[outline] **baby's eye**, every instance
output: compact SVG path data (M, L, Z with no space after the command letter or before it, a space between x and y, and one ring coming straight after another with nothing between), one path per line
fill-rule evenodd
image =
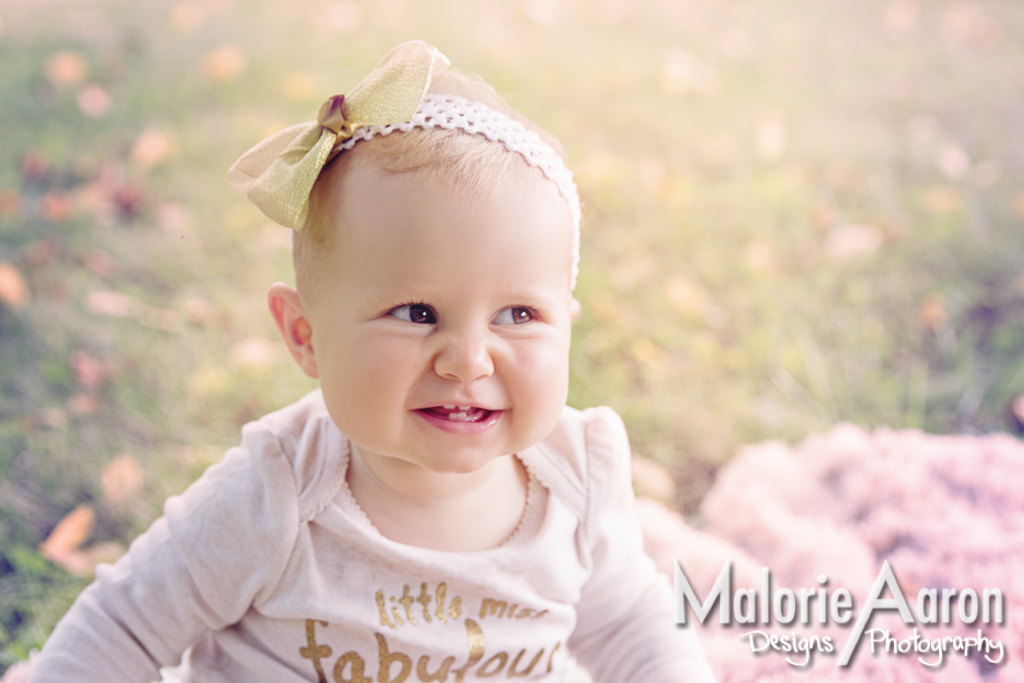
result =
M502 325L527 323L533 320L534 316L533 312L530 308L524 307L510 307L500 311L494 318L493 323Z
M391 315L401 320L419 324L432 324L436 323L436 317L432 309L428 306L424 304L408 304L396 308L390 311Z

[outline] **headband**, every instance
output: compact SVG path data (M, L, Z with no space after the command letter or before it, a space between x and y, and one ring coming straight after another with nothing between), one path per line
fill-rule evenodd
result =
M426 93L434 74L447 68L450 63L436 48L422 41L410 41L393 48L364 79L346 95L333 96L321 107L317 120L289 127L263 140L240 157L228 171L228 183L234 190L244 193L265 215L278 224L297 230L301 229L306 219L310 192L324 165L338 153L352 148L358 141L398 131L406 132L415 128L458 129L503 144L508 151L518 154L552 181L568 204L573 223L571 288L575 288L579 261L580 204L576 187L561 157L533 131L514 119L483 104L460 97Z

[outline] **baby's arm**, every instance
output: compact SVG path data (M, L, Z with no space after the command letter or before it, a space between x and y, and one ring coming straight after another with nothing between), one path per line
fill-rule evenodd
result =
M591 549L592 573L582 592L577 609L578 623L569 643L570 650L598 683L626 683L631 680L649 683L711 683L714 679L694 630L680 630L675 626L671 592L666 578L658 574L653 563L643 550L642 532L633 511L628 440L620 418L610 408L589 409L586 431L588 459L588 512L584 528L587 545Z
M147 683L159 679L159 667L178 663L184 650L206 631L219 629L236 622L277 583L295 538L298 518L294 474L279 446L257 458L246 447L230 449L222 462L212 467L182 495L167 500L164 515L133 543L127 555L114 565L97 567L97 580L84 591L50 637L32 674L31 683L82 681Z

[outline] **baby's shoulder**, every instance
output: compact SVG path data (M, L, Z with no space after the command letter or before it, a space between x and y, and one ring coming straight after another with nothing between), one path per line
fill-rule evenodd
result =
M630 448L625 428L619 415L610 407L602 406L580 410L566 406L553 430L537 445L523 454L532 470L553 493L564 501L580 519L586 516L592 496L601 496L601 490L623 476L629 477Z
M324 418L330 420L321 391L317 389L307 394L297 401L247 424L242 428L243 446L247 440L270 438L277 440L282 446L291 451L295 451L311 439L316 439Z
M336 493L343 481L347 459L347 441L332 421L323 400L321 391L317 389L292 404L245 425L242 430L242 447L258 462L264 460L285 459L294 476L299 502L300 519L308 519L317 514Z

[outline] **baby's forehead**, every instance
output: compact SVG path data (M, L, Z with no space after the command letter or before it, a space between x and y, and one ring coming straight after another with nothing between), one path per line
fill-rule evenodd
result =
M500 183L482 183L442 177L424 171L396 172L381 167L370 158L350 161L344 173L332 183L326 220L334 233L328 259L339 269L348 270L347 286L430 288L433 282L470 289L486 281L498 279L507 290L554 287L566 294L571 278L573 225L571 215L556 186L534 168L513 166Z
M520 226L523 220L541 220L552 225L562 222L565 228L557 233L573 238L573 217L557 186L538 169L528 164L518 155L507 152L494 143L487 143L498 150L488 158L479 157L456 163L447 158L405 169L386 154L376 154L371 142L338 166L329 167L324 206L336 228L343 233L357 229L373 229L377 217L400 207L408 211L410 220L423 211L442 210L454 217L481 212L485 208L491 211L489 218L506 214L510 219L493 226L494 221L478 223L477 229ZM529 233L518 229L507 229L510 240L520 236L527 240Z

